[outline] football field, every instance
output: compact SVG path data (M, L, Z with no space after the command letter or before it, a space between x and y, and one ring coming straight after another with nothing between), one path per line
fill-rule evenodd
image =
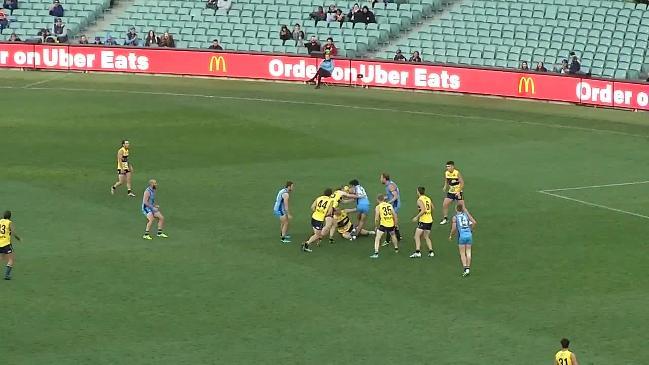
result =
M581 364L647 364L646 329L649 325L646 233L649 220L649 114L492 98L335 87L316 90L306 85L144 76L4 71L0 72L2 161L0 165L0 210L11 209L21 241L15 244L17 258L12 281L0 281L0 361L4 364L447 364L459 365L550 364L563 336L569 338ZM323 190L358 178L372 198L385 190L378 177L382 171L390 173L401 189L401 253L383 250L378 260L371 260L373 240L324 242L310 254L301 253L299 243L310 235L310 203ZM462 279L456 244L448 241L449 226L433 226L434 258L409 259L416 211L416 186L425 185L436 206L435 221L441 219L442 175L445 161L453 159L464 176L466 204L479 223L474 238L472 275ZM157 199L167 219L167 239L142 240L145 220L140 210L142 193L150 177L159 180ZM288 180L294 180L292 244L281 244L272 206L278 189ZM136 198L127 197L123 188L113 197L108 190L116 178L114 157L122 139L130 139Z

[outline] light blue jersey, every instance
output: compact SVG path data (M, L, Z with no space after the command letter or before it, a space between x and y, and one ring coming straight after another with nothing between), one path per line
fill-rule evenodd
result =
M149 194L149 198L147 202L152 208L147 207L143 202L142 207L142 211L144 215L148 215L150 213L155 213L155 209L153 208L155 204L155 189L151 188L152 187L147 187L145 191L145 194L148 190Z
M463 245L468 245L472 244L472 232L469 218L467 213L462 212L455 215L456 221L456 226L458 233L458 244Z
M273 210L275 216L281 217L285 215L286 213L285 209L286 209L284 202L283 195L284 193L288 193L288 188L284 188L280 189L276 197L276 199Z
M354 193L359 197L356 200L356 210L357 212L362 214L366 214L369 212L370 208L370 203L365 190L361 185L357 185L353 188L355 189Z
M394 195L392 191L390 191L389 186L392 184L394 184L396 191L397 195L399 195L399 197L393 202L392 203L393 208L395 212L399 212L398 211L400 207L400 195L399 189L397 185L394 181L390 180L386 182L386 192L387 200L389 201L393 199Z

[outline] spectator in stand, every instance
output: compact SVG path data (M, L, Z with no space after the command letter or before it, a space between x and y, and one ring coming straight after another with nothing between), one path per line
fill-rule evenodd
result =
M40 43L44 43L48 41L48 38L50 38L50 34L49 30L45 28L41 28L37 34L38 38L39 36L38 42Z
M139 44L139 39L137 35L135 27L132 27L128 30L124 44L126 46L133 46L137 47Z
M546 72L548 71L546 67L545 67L543 62L538 62L536 67L535 70L537 72Z
M218 10L218 5L217 0L208 0L206 4L206 7L214 10Z
M329 37L326 42L322 47L321 51L324 53L329 53L332 57L337 55L337 49L334 43L333 42L333 38Z
M147 34L146 38L145 39L145 47L156 46L160 43L160 41L159 36L158 38L153 30L150 30Z
M0 9L0 34L2 34L3 30L7 28L9 28L9 20L6 15L3 11L4 10Z
M560 66L559 71L562 74L568 74L569 72L568 60L567 59L563 59Z
M403 55L401 50L399 49L398 48L393 59L395 61L397 61L404 62L409 60Z
M522 61L520 68L523 71L530 71L528 64L528 62L526 61Z
M85 45L89 44L89 42L86 36L85 35L81 35L80 39L79 40L79 44Z
M336 21L336 11L337 9L335 4L330 4L326 13L326 19L327 23L333 22Z
M335 21L339 23L339 26L341 29L346 18L341 9L337 9L335 16Z
M384 3L384 7L387 7L387 4L391 2L395 2L392 0L371 0L371 4L372 8L374 8L376 3L382 2Z
M18 8L18 4L17 0L4 0L3 5L4 6L1 6L10 11L10 15L12 15L14 10Z
M56 18L53 26L52 35L56 40L56 42L61 43L66 43L68 39L67 32L67 30L64 23L63 23L61 18Z
M283 42L282 45L285 45L286 41L292 39L292 35L291 32L287 26L285 24L281 26L281 28L279 32L279 38L284 41Z
M219 43L218 39L214 39L212 44L208 47L208 49L217 50L223 50L222 46Z
M422 58L421 58L419 53L418 51L414 51L412 54L412 55L409 60L409 62L421 63L422 62Z
M56 17L63 17L64 15L64 9L59 0L54 0L53 4L50 6L49 11L49 15Z
M309 42L307 42L303 45L307 48L308 53L310 54L313 52L315 52L320 51L321 47L320 48L320 44L317 39L316 36L312 36Z
M159 46L162 47L171 48L175 48L175 42L172 36L167 32L166 31L160 39Z
M115 39L109 34L107 34L106 38L105 45L116 46L118 45Z
M581 74L580 69L581 71L581 64L577 56L575 55L573 55L571 61L569 65L569 73L572 74Z
M232 2L228 0L217 0L217 10L219 10L223 12L221 13L227 14L231 8L232 6Z
M367 6L363 6L361 13L361 22L365 23L366 24L372 23L376 23L376 21L374 13L372 11L371 12Z
M358 3L355 3L347 15L350 21L355 22L360 21L360 7Z
M96 45L103 45L103 41L102 43L101 38L102 37L96 36L94 42L91 44Z
M293 30L292 35L292 37L295 41L296 46L304 41L305 37L305 33L301 30L301 27L299 23L296 23Z
M331 55L327 52L325 52L325 59L321 63L314 77L307 81L306 83L312 83L315 81L316 85L315 87L316 89L320 88L321 80L324 77L331 77L334 70L334 63L332 58L331 60Z
M16 34L12 32L8 39L6 40L9 42L20 42L22 41Z
M310 19L314 20L317 25L317 21L322 21L326 20L326 15L322 6L317 6L315 10L309 16Z

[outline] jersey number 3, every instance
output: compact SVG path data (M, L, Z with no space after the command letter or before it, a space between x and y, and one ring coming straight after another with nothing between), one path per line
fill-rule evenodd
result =
M5 233L6 235L6 225L2 224L4 225L0 225L0 234L4 235Z

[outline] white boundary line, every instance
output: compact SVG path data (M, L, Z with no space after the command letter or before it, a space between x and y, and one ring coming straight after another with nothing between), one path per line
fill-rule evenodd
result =
M580 190L587 189L602 188L609 187L626 186L631 185L648 184L649 180L645 180L643 181L639 181L622 183L618 183L598 185L584 186L576 187L572 187L552 189L544 189L538 191L544 193L561 191Z
M636 134L612 130L591 128L557 124L549 124L536 122L496 118L491 117L429 112L389 108L326 103L264 98L245 97L214 95L146 91L130 90L108 89L76 88L54 87L50 88L46 87L32 87L47 82L55 80L53 79L44 80L21 87L5 86L0 86L0 88L5 89L40 90L52 90L76 92L95 92L154 95L165 96L204 98L226 100L253 101L257 102L274 103L334 107L362 110L432 116L446 118L454 118L472 120L484 120L525 125L539 126L549 128L554 128L624 136L648 139L649 135Z
M599 204L593 203L578 199L567 197L562 195L556 194L546 191L537 191L540 193L544 194L558 198L575 202L589 206L594 207L600 208L615 212L629 215L645 219L649 219L649 216L644 215L607 206Z
M29 89L34 87L32 86L36 86L45 84L49 82L57 80L62 79L68 76L68 74L62 74L64 75L59 75L51 78L30 83L25 85L20 88L25 89Z

